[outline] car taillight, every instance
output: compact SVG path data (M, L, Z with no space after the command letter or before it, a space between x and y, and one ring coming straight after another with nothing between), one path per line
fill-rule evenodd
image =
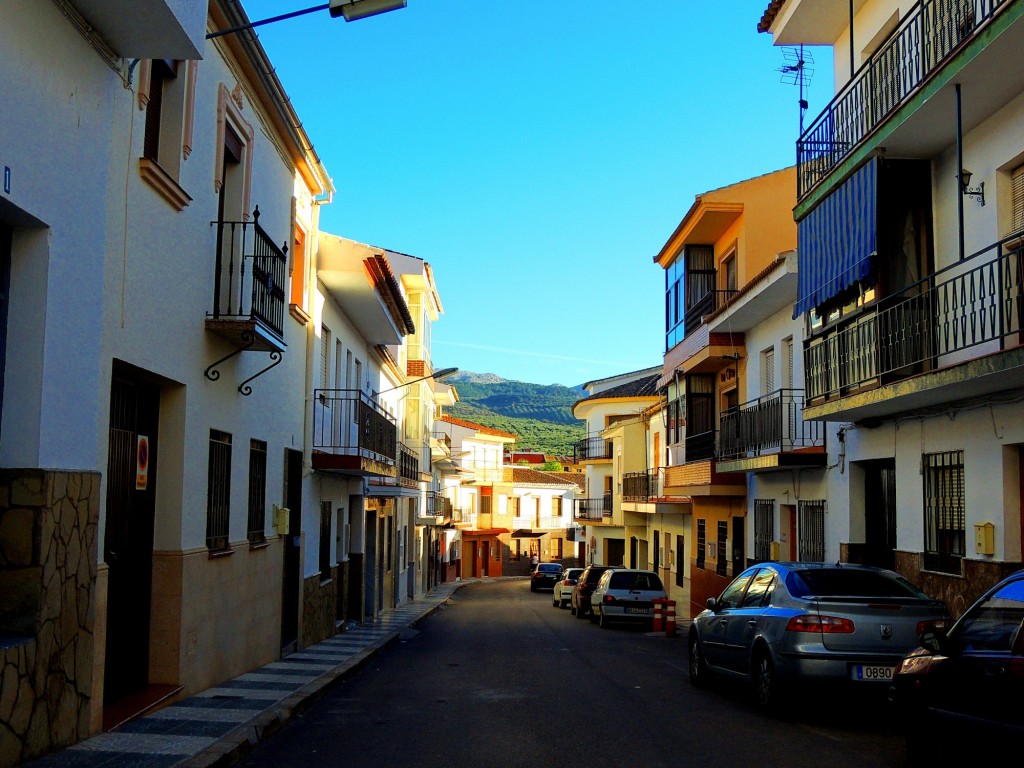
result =
M927 632L932 632L941 634L945 634L949 627L949 621L946 619L934 619L918 622L916 626L916 633L919 637Z
M806 614L791 618L787 625L787 631L802 632L810 632L828 634L849 634L854 632L854 625L852 621L846 618L829 616L822 616L814 614Z

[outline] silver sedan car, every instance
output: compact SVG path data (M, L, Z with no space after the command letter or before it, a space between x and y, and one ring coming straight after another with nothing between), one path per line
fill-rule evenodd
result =
M781 693L796 683L848 684L884 695L900 659L917 646L922 633L944 628L950 619L945 604L929 597L899 574L883 569L852 564L768 563L751 566L737 577L693 620L689 633L689 675L693 685L705 685L711 672L749 682L758 706L772 709Z

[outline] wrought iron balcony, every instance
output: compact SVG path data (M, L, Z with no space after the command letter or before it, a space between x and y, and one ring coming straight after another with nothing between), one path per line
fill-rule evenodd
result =
M913 7L884 45L879 48L835 96L797 141L797 196L800 200L823 179L921 86L932 73L941 68L961 43L977 33L978 27L994 16L999 9L1014 0L924 0Z
M478 519L478 513L470 509L459 509L457 508L452 510L452 522L456 524L464 526L475 527Z
M646 501L651 498L658 496L658 477L659 473L657 469L653 469L640 472L623 473L623 500L636 501Z
M725 460L823 446L823 436L822 425L817 422L805 422L802 415L804 394L802 389L781 389L750 401L721 415L718 459Z
M862 313L812 335L804 344L805 390L808 405L845 396L856 390L905 379L1019 345L1024 326L1024 249L1019 236L992 245L966 259L943 268L911 286L880 301Z
M685 462L689 463L704 460L708 460L716 458L716 431L713 430L692 435L687 434L685 440Z
M313 416L313 469L320 471L331 471L343 474L394 477L399 476L396 468L398 452L397 427L394 418L380 407L377 402L359 390L345 389L318 389L314 391Z
M447 519L451 519L453 512L452 501L448 498L438 491L429 491L426 497L426 511L428 516L441 517Z
M577 442L574 446L574 458L576 462L590 460L603 460L612 458L612 442L599 437L588 437Z
M612 496L608 494L600 498L580 499L575 500L575 506L574 519L587 522L603 522L612 516L613 507Z
M230 333L242 340L247 334L252 336L248 348L263 350L284 349L283 332L286 307L287 247L278 247L259 224L260 212L258 207L253 211L253 222L223 221L211 222L217 229L212 311L208 314L210 329L223 333Z

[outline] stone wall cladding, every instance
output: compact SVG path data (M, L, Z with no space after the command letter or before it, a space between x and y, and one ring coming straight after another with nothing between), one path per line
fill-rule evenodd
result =
M307 647L334 635L336 631L336 620L338 579L337 566L331 569L330 580L322 581L319 574L305 580L304 585L302 646Z
M0 596L0 738L0 768L7 768L90 736L93 669L100 475L96 473L30 469L0 469Z

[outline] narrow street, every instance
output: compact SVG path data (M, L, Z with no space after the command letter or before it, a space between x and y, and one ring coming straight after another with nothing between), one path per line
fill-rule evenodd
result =
M550 592L531 593L524 579L471 584L457 591L451 600L393 646L256 749L241 763L248 768L350 766L647 766L804 766L902 766L903 740L887 716L884 699L876 703L797 698L783 717L767 717L753 710L739 688L723 685L709 691L694 690L688 682L684 639L651 635L642 628L624 626L603 630L552 606Z

